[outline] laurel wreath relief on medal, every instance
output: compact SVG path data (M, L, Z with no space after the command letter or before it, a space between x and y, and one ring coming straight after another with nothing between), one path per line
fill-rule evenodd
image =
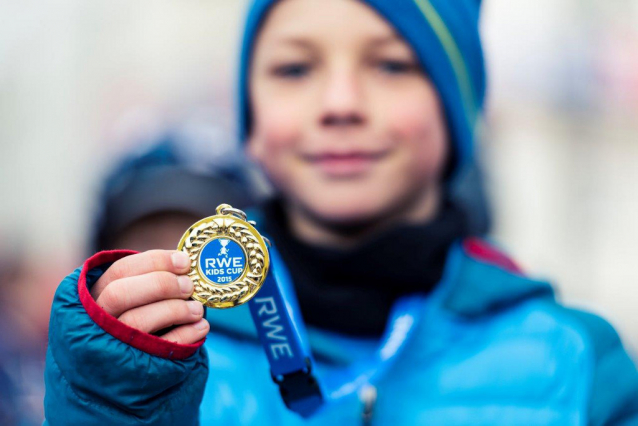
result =
M191 263L191 269L188 275L194 283L194 291L193 298L211 307L232 307L243 303L250 299L261 286L266 274L264 270L267 266L264 249L257 238L246 224L231 217L217 217L194 228L192 230L184 242L183 251L189 256ZM245 270L237 281L227 284L212 284L201 278L198 272L198 255L208 241L220 237L229 237L241 245L246 253L247 259Z

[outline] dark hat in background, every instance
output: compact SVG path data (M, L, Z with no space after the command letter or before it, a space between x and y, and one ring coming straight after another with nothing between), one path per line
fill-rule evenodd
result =
M244 210L258 198L250 186L249 169L235 144L230 140L221 140L214 136L215 132L176 129L167 132L144 148L128 155L114 167L105 180L98 201L96 217L90 249L96 251L112 248L112 243L116 236L130 225L146 217L165 212L190 214L202 218L215 214L216 207L223 202Z

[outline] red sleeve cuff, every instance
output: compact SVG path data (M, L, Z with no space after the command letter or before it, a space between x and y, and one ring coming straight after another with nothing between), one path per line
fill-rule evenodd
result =
M203 344L205 339L193 344L178 344L135 329L123 323L103 310L92 297L87 286L87 273L92 269L103 264L113 262L138 252L128 250L102 251L87 259L83 266L78 282L78 291L80 300L84 308L92 320L105 331L119 340L148 354L164 358L182 360L194 354Z

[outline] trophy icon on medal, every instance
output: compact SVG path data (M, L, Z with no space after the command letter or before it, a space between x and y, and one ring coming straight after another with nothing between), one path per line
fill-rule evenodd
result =
M221 248L219 253L218 256L222 256L228 257L228 250L227 246L229 242L229 240L227 239L219 239L220 245L221 243Z

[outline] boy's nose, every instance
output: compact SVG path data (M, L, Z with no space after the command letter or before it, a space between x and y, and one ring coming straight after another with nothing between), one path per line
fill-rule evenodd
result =
M320 118L320 123L322 126L341 127L347 126L360 125L365 122L365 114L363 108L363 100L360 86L355 75L348 73L335 73L328 79L327 83L324 87L323 99Z

